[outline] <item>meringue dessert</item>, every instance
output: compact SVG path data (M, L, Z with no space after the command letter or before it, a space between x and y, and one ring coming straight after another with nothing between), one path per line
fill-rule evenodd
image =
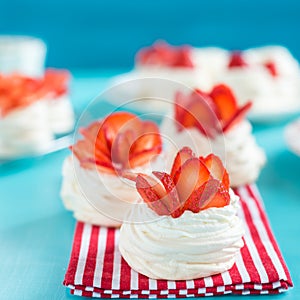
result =
M222 84L216 86L208 93L196 90L187 95L178 92L175 97L174 110L173 114L165 117L161 126L161 133L169 138L172 143L167 147L172 156L177 150L186 145L190 146L197 155L206 155L213 153L220 156L228 171L232 187L251 183L255 181L259 175L260 171L266 160L263 150L257 146L254 136L251 134L252 128L250 124L244 117L251 107L251 102L247 102L243 107L238 107L236 99L230 88Z
M162 41L158 41L149 47L143 48L136 54L135 63L135 68L130 72L117 77L113 82L114 85L124 84L124 88L116 94L114 98L112 95L110 101L116 102L123 98L133 99L134 98L144 98L139 104L139 108L142 104L143 110L148 109L152 111L164 111L168 109L174 97L175 92L180 89L198 87L204 89L211 87L211 80L205 66L197 66L198 62L202 61L192 47L186 45L182 46L172 46ZM153 101L156 99L161 99L161 101Z
M270 114L281 115L295 111L299 111L300 107L300 67L297 61L286 48L279 46L265 46L267 47L254 48L243 51L238 51L228 52L226 64L226 67L220 70L215 78L215 82L221 82L229 85L235 93L240 104L245 104L250 98L253 102L251 113L256 116Z
M49 78L48 71L43 78L32 78L17 74L9 75L0 75L0 159L9 159L19 157L23 155L30 155L40 153L47 149L57 134L65 133L73 129L74 121L74 117L72 108L68 99L64 99L56 98L62 87L66 93L66 82L62 83L60 78L58 83L55 77L61 72L57 70L57 73ZM60 118L63 122L58 122Z
M121 254L131 268L140 273L154 279L181 280L194 279L209 276L227 271L233 266L236 256L243 244L244 231L242 221L237 215L239 204L239 197L229 188L229 177L220 159L212 153L206 157L195 157L190 148L184 147L176 156L170 174L163 172L153 172L152 176L140 174L136 177L136 188L142 199L148 206L148 210L157 215L156 221L141 223L124 223L121 228L120 233L119 247Z
M22 74L26 76L33 77L39 77L43 76L44 71L45 67L45 61L47 48L44 42L40 39L33 37L28 36L8 35L0 35L0 73L8 75L14 73Z
M202 73L199 73L199 69L201 72L201 66L197 65L199 61L192 47L187 45L175 47L170 45L160 40L149 47L143 48L137 53L135 63L136 71L143 77L157 77L180 82L190 87L199 86L202 88L208 87L207 76L202 77Z
M102 120L94 122L87 127L82 129L81 132L83 139L78 140L72 147L73 156L67 157L64 163L63 170L63 181L61 194L65 207L74 212L74 217L78 220L93 224L119 228L131 207L138 199L138 195L135 188L129 180L124 177L131 172L146 172L152 159L154 160L161 152L162 148L162 143L158 127L154 122L148 121L143 121L133 114L126 112L115 112Z

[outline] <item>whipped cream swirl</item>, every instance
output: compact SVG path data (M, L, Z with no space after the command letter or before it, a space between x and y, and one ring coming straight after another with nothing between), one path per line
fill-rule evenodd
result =
M125 223L121 226L119 248L123 257L134 270L149 277L154 279L185 280L204 277L223 272L231 268L235 261L236 254L243 245L242 237L244 233L243 225L241 220L237 215L239 197L230 190L230 204L221 208L211 208L201 211L196 214L190 211L185 211L181 217L177 218L173 218L169 216L161 217L154 222L134 224L135 223Z

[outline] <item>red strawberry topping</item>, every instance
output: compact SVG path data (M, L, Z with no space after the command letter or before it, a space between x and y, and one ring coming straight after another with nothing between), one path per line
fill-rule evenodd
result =
M136 59L137 63L144 65L152 65L174 67L178 67L193 68L194 66L191 56L191 51L190 47L186 46L176 47L170 45L162 41L158 41L153 46L141 49L137 54Z
M159 215L169 215L175 218L179 217L187 210L197 213L205 209L212 207L222 207L230 204L229 185L229 179L228 174L219 158L213 154L211 154L205 158L197 158L189 148L185 147L179 151L174 161L171 173L170 175L164 172L153 172L153 175L162 183L160 184L152 177L146 175L140 174L135 178L137 190L143 199L148 205L152 209Z
M238 107L236 99L231 89L227 85L221 84L214 87L210 93L205 93L199 90L194 91L188 95L184 95L180 92L177 93L175 97L174 111L175 119L177 122L177 130L180 131L184 128L196 128L204 135L210 138L214 138L218 134L222 132L226 132L244 119L246 114L251 109L251 101L241 107Z
M278 76L278 71L275 63L271 61L270 62L266 62L264 65L272 76L274 77Z
M228 64L228 68L245 67L248 65L244 59L241 51L233 51L231 54L230 59Z
M43 78L31 78L19 74L3 75L0 74L0 116L4 116L6 115L15 109L23 108L46 98L46 96L58 96L67 92L69 77L70 77L69 72L65 70L59 70L47 69Z
M113 174L118 173L122 174L126 170L134 168L145 164L150 161L153 157L160 153L162 149L162 143L158 127L155 123L148 121L143 121L133 114L126 112L117 112L107 116L103 121L97 121L85 128L81 129L83 139L78 141L72 148L73 152L80 162L82 167L91 169L96 166L100 171Z

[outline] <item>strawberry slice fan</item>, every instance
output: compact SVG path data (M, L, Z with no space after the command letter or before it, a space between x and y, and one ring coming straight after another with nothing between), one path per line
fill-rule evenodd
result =
M245 231L244 240L245 244L236 258L236 262L232 268L226 272L208 277L191 280L176 281L151 279L134 271L128 265L121 256L118 248L119 234L118 229L95 226L81 222L77 223L69 266L65 275L64 284L71 290L71 294L90 297L109 298L180 298L232 294L246 295L251 294L278 294L293 286L289 272L273 234L259 193L255 185L247 185L233 190L240 196L241 202L239 214L244 223Z

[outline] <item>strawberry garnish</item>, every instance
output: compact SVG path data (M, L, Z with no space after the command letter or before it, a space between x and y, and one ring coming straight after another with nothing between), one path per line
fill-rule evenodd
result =
M252 106L252 102L248 102L243 106L237 109L237 110L233 116L231 118L223 127L223 132L225 133L229 131L230 129L243 120L248 112L251 108Z
M175 47L170 45L165 42L159 41L161 42L156 42L153 46L142 49L137 53L136 60L138 64L145 65L152 65L172 67L178 67L193 68L194 66L191 57L191 48L187 46Z
M177 122L177 128L179 132L184 128L189 128L194 127L198 129L201 133L209 137L214 137L218 131L220 132L219 122L216 113L216 109L214 103L208 95L204 93L199 90L195 90L189 95L184 95L180 92L177 92L175 96L175 118Z
M230 185L229 182L229 177L227 172L221 160L218 156L211 154L209 154L206 158L202 157L200 157L200 159L205 165L214 178L215 178L220 181L221 181L224 186L224 187L228 189Z
M233 51L231 54L230 59L228 64L228 68L245 67L248 65L244 59L242 55L242 52L238 51Z
M178 152L173 163L172 169L171 172L171 178L172 176L173 178L176 173L185 162L191 158L192 158L195 156L192 151L189 147L184 147Z
M146 175L138 175L136 179L136 186L137 190L143 199L147 199L147 203L149 207L153 209L154 211L160 215L169 215L169 210L165 203L165 200L166 192L161 190L160 186L159 188L159 183L153 183L153 181L151 177L146 179Z
M212 99L216 106L217 110L220 120L227 121L232 117L236 111L237 107L237 105L235 97L233 93L229 87L223 84L219 84L221 85L214 86L212 90L209 95Z
M222 207L230 204L229 187L229 177L220 159L212 153L206 158L197 158L189 148L185 147L179 151L174 161L171 173L170 175L164 172L153 172L153 175L162 183L160 184L152 177L140 173L135 179L132 175L127 178L136 181L136 187L142 198L148 205L152 209L159 215L169 215L174 218L179 217L187 210L197 213L205 209L212 207Z
M222 184L218 180L212 179L206 182L193 192L188 200L185 204L185 207L197 214L201 210L203 210L212 207L222 207L227 205L230 201L230 197L228 191L225 190Z
M37 101L42 99L47 95L47 91L43 89L43 81L40 79L36 79L16 74L10 75L0 75L0 116L4 116L10 112L15 109L22 108L28 106Z
M62 71L47 69L43 78L31 78L19 74L3 75L0 74L0 116L4 116L15 109L26 107L40 100L45 99L49 96L58 96L67 92L67 83L69 79L69 72L64 70Z
M133 114L126 112L117 112L108 116L103 120L94 122L80 131L84 138L78 141L72 148L73 152L80 162L82 167L90 169L97 167L100 171L113 174L117 173L122 175L127 170L144 165L149 162L155 156L161 152L162 148L162 143L158 128L155 123L148 121L143 121Z
M154 170L153 175L154 175L160 180L164 187L167 195L167 198L165 202L167 205L169 213L173 217L175 218L180 216L182 212L181 211L181 204L179 200L178 193L173 180L171 176L168 174L164 172L155 172Z
M278 73L277 68L274 62L270 61L271 62L266 62L264 65L272 76L274 77L278 76Z
M193 157L185 162L175 174L173 178L174 183L175 183L178 194L182 202L184 202L188 199L192 192L200 186L210 178L210 174L205 165L197 158Z
M70 71L64 70L52 69L50 68L45 71L45 73L43 81L43 87L50 93L57 97L58 96L66 94L68 90L68 84L71 76L69 72Z
M180 91L175 95L174 112L178 132L186 128L195 128L202 134L210 138L214 138L218 134L222 132L226 132L231 128L242 120L251 107L251 103L249 102L242 107L238 107L236 99L231 89L227 85L221 84L214 87L210 93L205 93L199 90L194 90L190 95L183 95Z

